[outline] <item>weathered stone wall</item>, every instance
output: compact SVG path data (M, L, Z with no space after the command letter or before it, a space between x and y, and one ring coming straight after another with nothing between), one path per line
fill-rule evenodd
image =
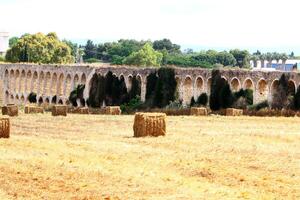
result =
M124 78L128 90L130 90L132 77L136 75L141 84L141 99L145 101L147 76L156 69L152 68L115 67L109 66L103 67L99 67L83 65L41 65L19 64L0 64L0 71L1 79L0 83L1 91L0 99L3 105L10 103L22 104L26 104L28 96L31 92L37 93L37 100L41 103L55 103L67 104L70 92L79 84L85 84L84 99L88 99L91 80L94 73L105 75L107 72L111 71L120 78ZM232 90L236 91L242 88L251 88L254 92L254 104L263 100L271 100L273 91L275 90L282 72L270 72L239 70L233 69L231 70L221 70L222 77L228 81ZM202 92L210 93L211 74L211 70L195 68L175 68L176 78L178 85L179 98L182 99L184 104L189 104L192 97L197 98ZM300 82L300 73L290 72L290 84L289 82L290 91L295 92ZM57 97L55 101L54 95Z

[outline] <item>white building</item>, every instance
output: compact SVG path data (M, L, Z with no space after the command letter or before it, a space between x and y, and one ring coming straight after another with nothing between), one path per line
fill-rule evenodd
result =
M7 32L0 32L0 56L4 56L9 47L9 33Z
M251 60L250 63L252 70L269 71L277 71L275 70L282 71L288 71L299 70L300 68L300 60L294 59L289 59L284 61L280 60L278 62L275 60L270 61L264 60L259 60L255 61Z

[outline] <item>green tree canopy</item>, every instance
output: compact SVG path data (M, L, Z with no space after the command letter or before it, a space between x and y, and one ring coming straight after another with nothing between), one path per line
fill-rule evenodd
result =
M11 37L9 40L9 46L10 48L14 46L16 43L17 45L17 43L19 39L18 37Z
M249 63L250 55L248 51L246 50L232 49L234 50L230 50L230 52L234 57L236 59L237 65L238 66L241 68L249 67Z
M156 50L164 50L164 49L168 51L170 53L181 53L180 49L180 45L174 44L171 42L171 40L164 38L166 39L158 40L154 41L153 44L153 48Z
M125 58L124 63L129 65L146 66L160 66L160 63L161 65L163 55L159 52L154 50L150 43L146 43L143 47L143 48L136 52L133 52L132 54Z
M47 35L40 33L34 34L28 34L24 35L7 51L6 56L6 60L10 62L21 62L44 63L69 63L74 62L74 58L71 54L71 50L69 46L65 43L59 40L55 33L50 33Z

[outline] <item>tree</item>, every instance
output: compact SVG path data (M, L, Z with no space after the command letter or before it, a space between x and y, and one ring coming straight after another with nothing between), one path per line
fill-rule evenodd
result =
M14 46L16 43L17 45L17 43L19 39L18 37L11 37L9 40L9 46L10 48Z
M294 107L297 111L298 110L300 109L300 85L297 89L297 91L294 97Z
M279 109L286 108L288 105L288 82L289 78L284 74L282 74L279 80L279 82L278 86L274 92L273 95L272 100L271 107L275 109Z
M221 64L225 66L235 66L236 64L236 60L233 55L225 51L217 53L216 58L217 63Z
M133 52L132 54L125 58L124 63L129 65L144 66L160 66L160 63L161 65L163 55L159 52L154 50L151 45L150 43L146 43L143 47L142 49L137 52Z
M181 53L180 49L180 45L174 44L171 42L171 40L164 38L166 39L158 40L154 41L153 44L153 48L156 50L161 51L159 50L164 50L164 49L168 51L168 53Z
M197 104L199 105L206 106L208 102L208 95L206 93L202 93L198 98L197 100Z
M237 64L238 67L243 68L249 67L249 59L250 55L248 51L247 50L243 50L235 49L234 50L230 50L230 53L235 57Z
M123 60L127 57L133 53L138 51L142 48L145 43L144 41L128 40L121 39L116 43L117 42L112 43L109 49L108 50L108 54L110 58L110 61L114 64L123 64Z
M74 62L74 58L71 54L71 50L69 46L63 42L59 40L55 33L50 33L46 35L40 33L35 34L27 34L22 36L7 52L6 56L6 60L12 62L22 62L45 63L70 63Z
M86 60L92 58L97 58L97 49L96 45L94 45L93 41L90 40L89 39L84 47L84 52L83 59Z
M213 110L219 110L219 109L231 107L234 102L234 97L230 89L230 87L227 81L221 77L220 71L218 70L213 70L212 73L211 92L210 98L209 100L210 108Z
M69 46L71 50L71 54L77 61L78 44L77 43L73 43L72 41L64 39L63 42Z
M153 106L162 108L166 106L171 102L175 100L175 99L177 84L175 77L175 70L172 68L163 67L159 69L157 73L158 75L154 92Z
M225 80L221 78L220 71L218 70L213 70L212 73L212 77L211 88L209 102L210 108L213 110L219 110L221 107L222 106L220 100L219 95L220 97L220 90L221 92L225 84Z

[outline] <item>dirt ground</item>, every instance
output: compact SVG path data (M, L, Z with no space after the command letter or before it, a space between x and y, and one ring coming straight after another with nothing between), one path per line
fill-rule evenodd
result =
M27 115L22 114L18 117L12 118L11 138L7 139L0 139L0 199L150 199L156 200L191 199L300 199L300 117L291 118L227 117L218 116L200 117L167 117L167 136L155 138L134 138L132 129L134 116L69 115L65 117L53 117L48 113Z

